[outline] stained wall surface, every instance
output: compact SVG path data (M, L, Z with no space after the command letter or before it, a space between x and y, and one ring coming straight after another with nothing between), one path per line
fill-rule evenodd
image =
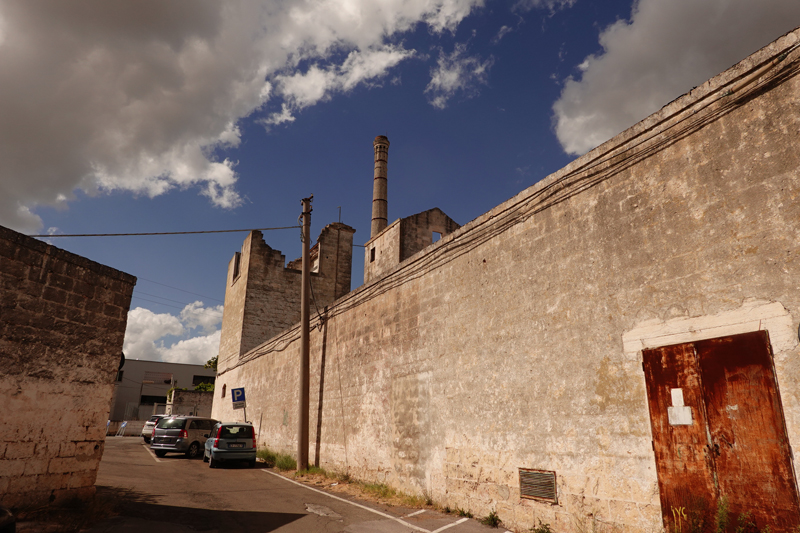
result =
M311 456L323 467L430 497L439 504L468 509L478 517L494 510L507 526L528 529L540 519L559 531L591 530L592 525L613 524L625 531L658 531L662 521L642 358L642 349L764 329L769 335L791 449L800 450L800 354L796 335L800 313L800 115L799 30L795 30L549 177L410 258L384 276L337 300L312 332ZM230 398L220 398L222 385L247 389L248 415L259 427L259 444L292 453L296 444L299 329L297 325L220 366L214 404L214 418L232 418ZM520 498L519 467L556 471L558 504Z
M0 226L0 399L4 403L0 421L0 504L8 507L41 505L54 500L87 496L93 493L97 470L102 453L115 376L120 362L129 305L136 278Z
M213 398L213 392L208 391L174 390L171 398L168 398L165 414L182 414L192 416L211 417Z
M399 265L403 261L419 252L434 242L433 233L437 233L440 237L451 233L458 229L459 225L438 208L433 208L420 213L399 219L393 223L379 234L366 243L365 250L364 282L366 283L384 276Z
M249 351L267 339L282 332L300 320L301 263L294 260L287 265L284 255L266 244L260 231L252 231L244 241L241 251L236 253L229 263L219 356L220 361L232 358L238 358L239 354ZM322 308L350 291L352 264L352 240L355 229L341 223L332 223L323 228L315 246L315 270L311 275L311 285L316 305Z

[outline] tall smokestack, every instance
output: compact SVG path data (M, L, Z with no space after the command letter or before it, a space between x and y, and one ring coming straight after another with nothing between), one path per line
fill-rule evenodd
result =
M373 142L374 150L374 172L371 232L370 239L376 236L387 227L388 217L387 186L387 180L388 150L390 144L386 136L377 136Z

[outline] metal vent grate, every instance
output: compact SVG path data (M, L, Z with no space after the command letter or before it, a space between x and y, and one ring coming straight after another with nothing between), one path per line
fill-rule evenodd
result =
M520 492L522 498L532 499L546 501L557 505L556 471L551 471L519 468L520 486Z

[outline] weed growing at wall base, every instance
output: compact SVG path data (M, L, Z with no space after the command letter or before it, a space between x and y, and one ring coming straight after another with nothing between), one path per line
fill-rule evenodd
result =
M549 523L543 523L540 518L538 521L538 525L531 528L530 533L554 533Z
M488 515L479 521L483 524L495 528L499 527L501 521L499 517L493 509Z
M279 470L284 471L293 470L297 468L295 459L291 455L274 452L266 448L262 448L257 451L257 458L262 459L267 468L277 467Z

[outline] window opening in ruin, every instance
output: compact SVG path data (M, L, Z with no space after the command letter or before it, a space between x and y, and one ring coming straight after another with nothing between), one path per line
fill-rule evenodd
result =
M240 252L236 252L234 256L233 272L232 281L234 281L239 278L240 272L240 264L241 254Z
M441 238L442 234L439 232L433 231L432 234L432 242L434 243L438 242Z
M375 248L372 248L370 251L370 262L374 262L375 258Z
M226 386L227 385L223 384L222 390L222 394L221 396L223 399L226 395Z

